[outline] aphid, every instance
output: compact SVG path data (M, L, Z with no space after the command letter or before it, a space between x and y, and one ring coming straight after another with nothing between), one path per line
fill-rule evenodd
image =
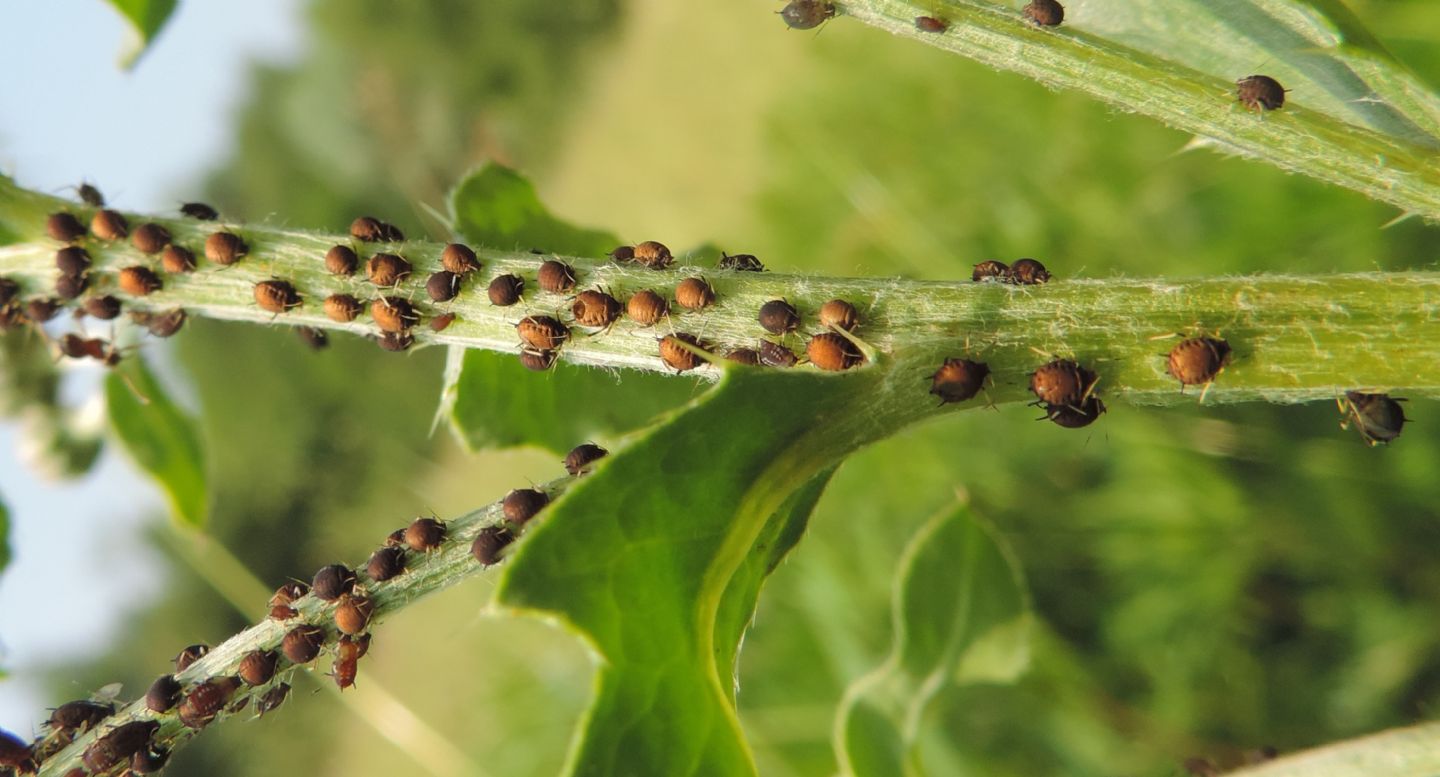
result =
M25 313L27 318L36 323L43 323L52 319L62 305L59 300L48 298L34 298L25 303Z
M145 313L135 312L131 315L137 323L143 325L152 336L163 338L167 338L177 333L183 326L187 319L187 314L183 309L178 308L156 313Z
M151 774L160 771L166 764L170 755L170 751L160 747L149 745L135 752L130 761L130 772L137 774ZM247 697L241 701L248 701Z
M147 255L153 255L159 253L173 241L170 232L162 225L151 222L143 223L132 232L131 239L132 245L138 250Z
M1356 391L1345 392L1342 409L1346 416L1341 425L1345 429L1353 421L1360 436L1371 447L1381 444L1389 444L1398 438L1406 421L1400 402L1407 401L1402 398L1393 398L1383 393L1367 393Z
M527 316L516 323L517 334L524 345L531 349L542 351L558 349L569 338L569 329L557 319L547 316Z
M586 442L577 446L567 453L563 461L563 465L569 474L573 476L578 476L589 471L591 464L609 454L607 450L595 444Z
M656 323L668 313L668 302L658 294L649 289L636 292L627 302L627 313L630 318L642 326L650 326Z
M757 320L764 329L772 334L782 335L798 328L800 324L800 317L796 308L783 299L768 301L760 307Z
M1170 375L1180 381L1182 389L1187 385L1207 384L1213 381L1230 356L1231 350L1226 340L1206 337L1197 337L1182 341L1169 352L1167 368Z
M337 628L341 633L350 635L359 634L365 631L373 610L373 604L368 598L351 595L343 596L334 613L334 621Z
M596 328L609 327L621 314L623 305L615 298L606 292L597 290L584 290L577 295L571 309L572 314L579 325Z
M321 568L314 576L311 585L311 591L316 597L325 601L333 601L353 590L356 580L356 576L353 570L342 564L333 564Z
M437 549L446 537L446 527L444 523L433 518L422 517L416 519L405 529L404 540L407 546L418 552L427 552Z
M760 362L759 352L754 349L746 348L731 349L724 357L728 360L741 364L752 366L758 366Z
M625 245L627 246L620 246L611 251L608 255L615 263L627 263L633 261L635 252L634 246Z
M34 771L35 764L31 747L19 738L7 731L0 729L0 767L6 767L20 773L29 773Z
M350 234L355 238L364 242L403 242L405 238L402 232L395 226L368 216L362 216L355 219L350 226Z
M122 310L122 303L118 298L108 295L94 297L89 297L82 304L82 308L87 315L100 320L112 320L118 317Z
M457 318L456 314L452 312L442 314L434 317L430 320L428 326L434 332L441 332L448 328Z
M474 251L467 246L457 243L452 243L445 246L441 254L441 265L447 271L462 277L481 268L480 264Z
M66 212L57 212L51 214L47 217L46 228L50 237L60 242L71 243L83 238L87 233L86 229L74 215Z
M493 279L487 290L488 297L492 305L504 307L513 305L518 302L524 290L524 279L519 276L511 274L503 274Z
M1028 386L1038 399L1037 403L1056 406L1077 405L1090 393L1096 379L1094 374L1070 360L1058 359L1044 365L1031 374Z
M483 528L472 543L471 552L475 559L483 565L489 566L499 562L501 552L514 541L515 536L507 527L500 525L495 525Z
M1045 418L1062 427L1071 429L1082 428L1094 422L1102 414L1106 411L1105 404L1097 397L1091 396L1077 406L1072 404L1060 405L1047 405L1045 409L1046 414Z
M786 346L766 340L761 340L758 349L759 365L776 368L787 368L794 367L798 362L798 356Z
M381 349L392 352L402 352L407 350L412 347L415 341L413 336L407 332L383 332L377 341Z
M1036 285L1046 283L1051 277L1043 264L1036 260L1029 258L1023 258L1016 261L1009 269L1007 278L1009 282L1018 285Z
M690 277L681 281L677 286L675 292L675 298L678 305L689 310L701 310L713 303L717 297L713 288L703 277Z
M62 274L56 281L55 292L61 299L72 300L77 298L84 292L88 285L88 275L72 275Z
M529 521L543 508L548 504L549 498L546 493L537 489L516 489L507 494L502 503L503 513L508 522L518 525L522 525Z
M88 340L72 333L66 333L59 339L58 346L61 354L70 358L83 358L89 356L98 359L105 359L105 342L97 338Z
M932 384L929 393L939 397L942 404L960 402L973 398L981 389L990 372L987 364L966 359L952 358L944 361L939 369L929 378Z
M554 350L535 350L523 347L519 355L520 363L528 369L534 371L546 371L556 362L557 354Z
M407 330L419 321L419 315L411 304L401 297L390 296L374 300L371 304L370 309L371 316L382 331L392 333L400 333Z
M858 312L852 304L842 299L832 299L822 305L818 314L818 319L821 326L831 329L839 329L852 332L860 322Z
M334 321L344 323L352 321L363 311L363 304L353 296L348 294L339 293L331 295L325 299L323 306L327 317Z
M173 660L177 674L183 672L196 661L208 654L210 647L205 644L201 643L188 646L181 651Z
M312 350L322 350L328 347L328 334L322 329L305 326L295 328L296 336Z
M384 287L394 287L407 278L413 272L413 267L408 261L397 255L386 253L377 253L367 261L367 273L369 281L375 286Z
M303 300L292 284L286 281L277 279L272 279L256 283L253 290L255 301L260 308L269 312L280 314L303 304Z
M123 268L119 273L118 284L122 291L134 296L145 296L161 289L163 284L159 276L147 267L137 265Z
M678 373L695 369L705 363L701 357L686 347L686 345L705 350L706 346L700 339L693 335L686 333L677 333L662 337L659 342L659 354L663 362Z
M1004 263L994 260L986 260L973 266L972 281L977 282L992 280L1003 282L1009 277L1009 267Z
M240 685L240 681L233 677L218 677L205 681L191 690L180 703L177 711L180 721L186 726L193 729L201 729L213 721Z
M289 661L296 664L304 664L313 660L318 654L323 643L325 634L323 629L317 626L307 624L298 626L287 633L282 640L282 652Z
M256 709L257 715L262 716L278 708L287 699L291 689L290 684L281 682L265 693L256 703Z
M182 686L171 674L159 676L147 690L145 700L147 708L156 713L164 713L173 707L180 697Z
M257 686L265 684L273 677L278 659L278 655L274 651L252 650L244 656L237 669L237 674L244 683L251 686Z
M331 247L325 255L325 265L327 272L337 276L352 276L358 267L358 256L349 246L337 244Z
M212 207L207 204L198 202L188 202L182 204L178 211L184 216L198 220L209 221L215 220L219 217L219 213Z
M91 257L83 248L73 246L59 249L55 255L55 265L64 276L81 276L88 273L92 265Z
M232 265L249 253L249 247L241 237L231 232L222 231L213 233L206 238L205 245L205 255L210 261L223 266Z
M101 208L105 206L105 198L98 188L88 183L82 183L77 189L77 194L84 203L92 207Z
M102 773L131 758L133 754L149 745L151 737L160 725L156 720L139 720L124 724L113 729L89 746L82 755L83 765L93 774Z
M126 238L129 232L128 223L121 214L113 210L101 209L96 212L91 221L90 230L97 238L107 241L112 241Z
M1238 101L1248 109L1257 112L1281 109L1284 104L1286 91L1279 82L1267 75L1249 75L1236 81Z
M835 15L836 11L834 4L823 0L791 0L780 12L783 20L790 28L800 30L808 30L818 26Z
M1064 20L1064 7L1055 0L1033 0L1022 9L1023 16L1034 25L1046 27L1057 26Z
M572 266L557 260L547 260L541 264L538 273L538 284L542 290L553 293L563 293L572 290L576 283L576 276Z
M673 256L669 248L663 244L656 241L644 241L634 246L632 260L653 270L661 270L666 268L673 262Z
M828 371L841 371L846 370L862 362L863 356L854 345L844 336L831 332L814 335L807 344L806 351L809 361L821 370Z
M405 571L405 549L397 546L379 548L372 554L367 563L366 568L367 575L374 581L382 582L397 576Z
M348 636L342 636L336 647L336 657L332 666L332 675L341 690L353 686L357 674L359 658L364 654L368 641L363 645L353 640Z
M87 700L76 700L61 705L53 710L48 722L52 731L83 732L92 728L114 712L116 707L112 704Z
M427 293L434 302L442 302L454 299L460 287L460 277L448 271L442 270L434 273L427 279L426 287Z
M162 249L161 258L162 269L170 273L185 273L192 272L197 267L193 252L182 246L172 243Z
M946 31L949 25L946 21L935 17L925 16L919 16L914 19L915 27L923 32L938 33L942 33Z
M718 269L751 272L763 272L767 268L753 255L746 254L734 255L728 255L722 251L722 257L718 265Z
M277 588L268 603L273 607L281 605L288 606L308 593L309 589L306 584L296 581L291 581L283 584Z

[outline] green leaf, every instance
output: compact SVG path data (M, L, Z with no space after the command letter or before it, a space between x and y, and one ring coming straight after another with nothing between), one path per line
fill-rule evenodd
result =
M128 69L135 64L170 18L178 4L178 0L107 0L131 25L138 37L137 41L129 46L121 59L121 66Z
M843 773L857 777L919 776L926 773L917 748L927 706L942 689L957 682L1006 682L1017 678L1028 662L1029 602L1016 562L995 531L961 507L937 516L915 534L899 566L894 606L895 635L891 654L883 665L854 683L848 690L837 717L836 749Z
M451 193L452 226L467 241L503 250L531 249L577 256L601 257L620 243L616 237L606 232L575 227L553 216L538 199L533 184L518 172L492 162L469 174Z
M2 502L0 502L0 572L2 572L8 565L12 557L12 553L9 541L9 514L8 507Z
M131 358L112 369L105 386L110 424L115 436L139 466L156 480L168 498L174 519L180 524L197 528L205 526L209 508L206 469L203 450L194 421L176 406L140 358Z
M1429 777L1440 773L1440 723L1429 723L1418 726L1389 730L1360 738L1331 744L1285 756L1274 761L1226 773L1232 777L1357 777Z

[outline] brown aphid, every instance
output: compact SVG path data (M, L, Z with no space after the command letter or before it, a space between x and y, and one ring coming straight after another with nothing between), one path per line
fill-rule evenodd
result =
M96 212L92 218L90 230L97 238L107 241L121 240L127 237L129 233L128 223L123 215L113 210L101 209Z
M1038 26L1052 27L1061 24L1064 18L1064 7L1055 0L1033 0L1022 9L1023 16L1031 23Z
M151 737L160 725L156 720L139 720L124 724L113 729L97 740L86 749L82 755L83 765L93 774L100 774L128 760L137 752L149 746Z
M386 253L377 253L367 261L367 273L369 281L375 286L384 287L394 287L407 278L413 272L413 267L408 261L397 255Z
M295 327L296 335L306 346L313 350L319 351L328 348L328 334L322 329L307 326Z
M371 304L370 309L371 316L382 331L392 333L399 333L407 330L419 321L419 314L409 302L399 297L391 296L374 300Z
M757 351L760 366L776 368L792 368L798 363L798 357L792 350L781 344L761 339Z
M927 16L918 16L913 20L917 29L924 32L937 33L943 33L948 29L949 25L946 21L935 17Z
M620 317L623 308L620 302L610 294L597 290L584 290L577 295L571 309L572 314L576 322L584 327L603 328L608 327Z
M1008 271L1007 279L1010 283L1018 285L1036 285L1046 283L1051 277L1043 264L1036 260L1029 258L1021 258L1011 265Z
M88 285L88 275L68 275L62 274L56 281L54 289L58 297L67 300L72 300L77 298L84 292Z
M353 640L349 635L341 637L336 647L336 657L332 666L332 675L341 690L353 686L358 670L358 661L364 654L368 648L368 636L363 644Z
M800 326L800 315L794 306L782 299L768 301L760 307L757 320L764 329L772 334L781 335L793 331Z
M835 15L836 9L833 3L822 0L791 0L780 12L783 20L791 29L804 30L812 29L818 26Z
M994 260L986 260L974 265L972 273L972 282L993 281L1005 282L1009 276L1009 267L1004 263Z
M177 674L183 672L196 661L208 654L210 647L205 644L201 643L188 646L181 651L173 660Z
M441 264L445 270L459 276L463 277L480 269L481 265L474 251L467 246L457 243L452 243L445 246L441 253Z
M25 316L34 323L43 323L52 319L61 307L61 300L49 298L34 298L27 301L25 305Z
M83 276L91 269L92 261L88 253L83 248L73 246L59 249L55 255L55 263L62 275L71 276Z
M274 675L279 656L274 651L258 650L252 650L244 656L237 669L237 674L242 681L248 685L253 686L262 685L270 681Z
M143 223L132 232L131 239L132 245L138 250L147 255L153 255L159 253L172 242L171 234L164 226L151 222Z
M524 345L532 350L543 351L558 349L568 338L570 331L560 320L547 316L527 316L515 324L517 334Z
M306 584L296 581L289 581L278 587L268 602L271 606L282 605L288 605L308 594L309 589Z
M187 727L198 730L203 728L215 719L240 685L240 681L233 677L217 677L206 681L193 688L182 700L177 711L180 721Z
M433 317L428 324L429 328L434 332L439 333L446 329L456 320L457 316L454 312L449 312Z
M167 674L157 678L148 689L145 698L147 708L156 713L164 713L173 707L179 699L183 686L171 675Z
M249 247L241 237L231 232L222 231L213 233L206 238L205 245L205 254L208 260L223 266L229 266L234 264L249 253Z
M712 286L702 277L690 277L681 281L677 286L675 292L675 298L678 305L689 310L701 310L713 303L716 298L716 294Z
M82 308L87 315L100 320L112 320L118 317L122 311L122 303L118 298L108 295L94 297L88 297L82 304Z
M129 765L130 772L137 774L152 774L158 772L167 764L171 752L167 749L151 745L134 752ZM247 697L241 701L248 701Z
M646 289L636 293L628 300L626 308L629 317L642 326L650 326L655 324L668 313L668 303L665 298L651 290Z
M1106 412L1106 407L1098 397L1092 396L1077 405L1070 404L1062 405L1047 405L1045 409L1046 414L1044 418L1063 428L1075 429L1085 427L1097 420L1100 415Z
M182 246L172 243L164 247L161 253L161 266L168 273L187 273L196 270L196 261L193 252Z
M569 264L556 260L547 260L540 265L538 272L538 284L543 291L554 293L564 293L573 289L576 284L576 275L573 269Z
M504 307L516 304L523 294L525 283L522 277L512 274L503 274L493 279L487 290L488 297L492 305Z
M337 276L352 276L358 267L358 257L355 251L348 246L338 244L331 247L327 252L324 259L327 272Z
M1238 101L1248 109L1257 112L1280 109L1284 105L1286 91L1279 82L1267 75L1249 75L1236 81Z
M123 268L119 273L118 284L121 290L133 296L145 296L161 289L163 284L159 276L152 270L147 267L137 265Z
M426 285L426 291L432 301L439 302L449 301L455 297L460 287L460 277L448 271L442 270L429 275Z
M324 310L327 317L334 321L344 323L353 321L363 310L363 304L353 296L348 294L338 293L327 297L323 304Z
M314 576L311 585L311 591L316 597L325 601L334 601L353 590L356 580L356 576L353 570L342 564L333 564L321 568Z
M971 399L981 390L989 373L988 365L983 362L978 362L967 359L951 358L944 361L939 369L929 378L932 384L929 393L938 396L942 404L960 402Z
M86 227L73 215L67 212L57 212L48 215L46 225L47 234L53 239L63 243L71 243L82 239L87 233Z
M673 261L673 256L669 248L657 241L645 241L634 245L632 260L653 270L661 270L667 268Z
M634 261L634 255L635 251L634 246L624 245L626 246L620 246L611 251L608 255L615 263L626 263Z
M7 731L0 729L0 767L8 768L22 774L33 772L36 768L31 747L24 741Z
M843 336L832 332L814 335L807 343L806 351L809 361L823 371L844 371L863 362L864 357L850 340Z
M859 324L859 313L852 304L842 299L832 299L822 305L818 314L818 319L821 326L831 329L838 329L852 332Z
M727 360L741 364L751 366L757 366L761 363L758 350L747 348L731 349L725 356Z
M543 508L548 504L549 498L546 493L537 489L516 489L507 494L502 503L503 513L508 522L518 525L522 525L529 521Z
M766 268L756 256L747 254L729 255L722 251L722 257L718 264L718 269L747 272L764 272Z
M659 341L659 354L663 362L678 373L695 369L705 363L701 357L686 347L686 345L705 350L705 344L696 336L686 333L677 333L662 337Z
M350 234L355 238L364 242L403 242L405 238L402 232L395 226L368 216L362 216L355 219L350 226Z
M384 547L390 547L405 546L405 530L408 526L393 530L387 537L383 544Z
M405 544L413 550L420 552L428 552L439 548L447 534L446 525L437 519L425 517L415 519L405 530L404 537Z
M1043 404L1060 406L1069 405L1078 405L1089 392L1095 381L1095 375L1071 360L1057 359L1044 365L1031 374L1028 386L1038 399L1037 404Z
M188 202L182 204L179 210L182 215L198 220L209 221L215 220L219 217L219 213L212 207L207 204L198 202Z
M52 731L83 732L93 727L115 712L114 704L85 700L76 700L61 705L53 710L48 722Z
M103 355L104 346L102 341L85 339L74 333L66 333L59 339L57 344L61 354L66 357L79 359L91 355L92 342L98 342L97 351Z
M1389 444L1399 437L1407 419L1399 402L1407 401L1402 398L1392 398L1388 394L1349 391L1345 393L1342 407L1347 417L1342 423L1342 428L1346 428L1353 421L1358 432L1367 445L1373 447L1380 444Z
M366 573L373 581L382 582L397 576L405 571L405 558L406 552L403 547L392 546L379 548L371 555L366 566Z
M523 347L519 355L519 359L522 365L530 370L539 372L547 370L554 365L557 358L556 350L536 350Z
M299 615L299 611L288 605L272 605L269 610L268 615L270 619L283 621L291 619Z
M288 697L291 687L288 683L279 683L264 694L256 703L256 711L258 716L263 716L281 706Z
M334 620L336 627L341 633L351 635L363 633L367 628L373 609L373 603L368 598L351 595L343 596L334 613Z
M506 526L496 525L483 528L472 543L471 551L474 558L483 565L490 566L500 561L502 551L514 541L515 536Z
M151 335L160 338L167 338L177 333L183 326L187 319L187 314L183 309L178 308L157 313L141 312L132 312L132 318L139 324L144 326Z
M282 652L289 661L296 664L304 664L313 660L319 653L324 641L325 631L318 626L306 624L298 626L288 632L282 640Z
M303 300L292 284L287 281L276 279L272 279L256 283L253 290L254 297L257 304L261 309L278 314L284 313L293 308L299 307L303 304Z
M82 202L92 207L99 208L103 208L106 202L102 192L96 187L88 183L83 183L76 188L78 195Z
M563 465L568 473L573 476L578 476L589 471L590 465L609 454L603 447L587 442L577 446L567 453L563 461Z
M382 350L393 352L402 352L407 350L413 346L415 342L414 337L407 332L383 332L376 342Z
M1198 385L1211 383L1228 360L1231 350L1226 340L1206 337L1197 337L1182 341L1169 352L1167 368L1170 375L1180 381L1182 389L1187 385Z

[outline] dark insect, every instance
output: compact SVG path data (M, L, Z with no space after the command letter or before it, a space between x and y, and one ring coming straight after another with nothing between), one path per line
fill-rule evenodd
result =
M164 247L161 256L161 266L167 273L187 273L196 270L196 262L193 252L186 248L173 243Z
M364 655L368 646L368 637L365 642L354 641L349 636L342 636L336 647L336 656L332 668L332 675L341 690L353 686L357 674L359 658Z
M237 673L240 679L249 686L258 686L267 683L274 675L279 655L272 651L254 650L246 654L238 666Z
M327 251L324 259L327 272L337 276L352 276L358 267L358 256L349 246L336 244Z
M480 264L474 251L464 244L452 243L445 246L441 254L441 265L447 271L462 277L481 268Z
M173 676L167 674L159 677L155 680L147 691L145 699L147 708L156 713L164 713L173 707L179 699L183 687Z
M492 305L505 307L513 305L518 302L524 290L524 279L519 276L511 274L503 274L494 278L488 287L487 294Z
M290 606L294 601L304 596L308 591L308 587L303 583L293 581L281 585L272 596L268 603L270 607L270 618L278 620L286 620L295 616L299 613Z
M569 329L561 322L553 317L543 316L527 316L516 324L517 335L526 347L539 351L555 350L569 338Z
M772 334L780 335L793 331L800 326L800 318L798 312L794 306L784 300L772 300L765 303L760 307L757 320L764 329Z
M90 230L97 238L107 241L112 241L126 238L129 232L128 223L123 215L113 210L103 209L96 212L91 221Z
M0 305L10 305L15 299L19 293L20 289L19 285L15 282L7 278L0 278Z
M186 726L193 729L202 729L215 719L240 685L240 681L233 677L218 677L205 681L191 690L180 703L177 711L180 721Z
M394 333L396 332L385 332L378 338L377 342L382 350L393 352L402 352L407 350L412 347L415 341L413 336L406 332Z
M806 350L809 361L821 370L828 371L843 371L861 363L864 358L854 344L842 335L831 332L814 335L807 344Z
M591 464L608 455L608 450L592 443L582 443L568 452L563 461L563 465L569 474L573 476L578 476L589 471Z
M433 518L420 517L413 521L405 530L404 539L407 546L418 552L427 552L437 549L446 537L447 531L444 523Z
M378 549L372 554L367 563L366 568L367 575L374 581L382 582L397 576L405 571L405 551L403 547L393 546Z
M483 565L490 566L501 560L501 552L516 539L514 535L506 526L496 525L483 528L472 543L471 552L475 559Z
M279 683L263 695L256 703L256 713L261 716L278 708L288 697L291 687L288 683Z
M142 311L135 311L131 313L131 318L139 325L144 326L151 335L161 338L166 338L174 335L182 328L187 319L187 313L182 309L177 308L157 313Z
M987 364L966 359L951 358L946 360L930 378L932 385L929 393L938 396L942 404L966 401L974 397L981 389L990 372Z
M0 730L0 767L11 769L23 774L32 772L36 769L31 747L22 740L5 730Z
M233 265L249 253L249 247L241 237L233 233L224 231L213 233L206 238L205 245L205 254L208 260L223 266Z
M72 333L67 333L59 339L59 350L65 356L71 358L79 358L90 357L112 366L119 361L118 351L111 349L106 341L98 338L86 339Z
M502 504L503 514L508 522L518 525L522 525L529 521L544 507L548 504L549 498L546 493L537 489L517 489L509 492L503 500Z
M64 276L81 276L88 273L92 265L91 257L83 248L71 246L61 249L55 253L55 265Z
M1064 7L1055 0L1033 0L1022 9L1023 15L1029 22L1038 26L1052 27L1061 24L1064 18Z
M853 331L859 323L858 311L851 303L840 299L833 299L823 304L819 310L818 317L821 326L831 329L839 329L847 331Z
M630 318L642 326L650 326L656 323L668 313L668 302L654 291L646 289L638 292L631 297L627 304L627 313Z
M82 755L82 761L87 769L93 774L102 773L127 760L135 753L149 746L151 737L160 725L156 720L141 720L124 724L115 728L89 746Z
M836 12L834 4L823 0L791 0L780 12L783 20L790 28L800 30L813 29L834 16Z
M455 297L460 287L460 277L448 271L442 270L434 273L427 278L426 289L432 301L439 302L449 301Z
M384 287L394 287L407 278L413 271L413 267L408 261L397 255L386 253L376 253L367 263L367 273L369 281L375 286Z
M686 333L678 333L671 335L667 335L659 340L659 354L663 362L678 373L695 369L704 363L701 357L686 346L705 350L705 346L696 336Z
M313 350L322 350L328 347L328 334L322 329L306 326L302 326L295 329L297 337L307 346Z
M611 251L608 255L615 263L625 263L633 261L635 251L634 246L620 246Z
M1257 112L1268 110L1277 110L1283 107L1287 90L1283 88L1279 82L1267 75L1249 75L1236 81L1238 101L1248 109Z
M690 277L681 281L676 287L675 296L676 301L680 306L689 310L701 310L713 303L717 297L713 288L703 277Z
M1185 340L1178 344L1169 352L1167 368L1170 375L1180 381L1182 390L1187 385L1208 384L1214 380L1229 358L1231 350L1226 340L1206 337L1198 337Z
M147 222L136 228L131 236L132 245L138 250L147 255L153 255L159 253L172 242L172 236L166 228L159 224Z
M1005 281L1009 276L1009 267L1004 263L994 260L986 260L973 266L972 281L977 282L992 280Z
M96 297L89 297L82 304L83 311L91 317L102 320L112 320L118 317L122 310L122 303L118 298L108 295Z
M66 212L57 212L51 214L47 217L46 228L50 237L60 242L71 243L83 238L87 233L86 229L74 215Z
M115 708L113 704L84 700L76 700L61 705L53 710L48 723L52 731L83 732L92 728L114 712Z
M62 274L57 280L55 286L55 293L63 299L70 300L76 299L84 292L88 285L88 275L74 275Z
M1029 387L1038 399L1037 403L1055 406L1077 405L1090 394L1097 379L1095 375L1073 361L1061 359L1047 363L1030 375Z
M43 323L53 318L62 304L60 300L47 298L34 298L25 303L25 316L35 323Z
M343 323L353 321L363 309L362 303L350 294L333 294L325 299L323 306L327 317L335 321Z
M456 313L445 313L434 317L429 322L429 328L434 332L438 333L443 331L449 327L457 318Z
M542 290L553 293L563 293L572 290L576 283L576 276L572 266L557 260L548 260L540 265L538 272L538 284Z
M915 27L923 32L938 33L944 33L948 28L949 24L945 21L935 17L925 16L919 16L914 19Z
M390 533L387 537L384 543L385 547L405 546L405 542L404 538L405 528L400 528Z
M325 601L335 601L341 596L349 593L353 590L356 580L356 576L353 570L343 564L333 564L321 568L314 576L311 585L311 591L316 597Z
M210 647L205 644L201 643L188 646L181 651L173 660L177 674L183 672L196 661L208 654Z
M334 621L337 628L342 634L353 635L363 633L368 625L370 617L373 611L373 604L368 598L351 595L343 596L334 613Z
M656 241L644 241L634 246L632 260L651 269L660 270L667 268L673 261L673 256L670 250L663 244Z
M1097 397L1091 396L1078 405L1048 405L1045 409L1046 414L1045 418L1062 427L1071 429L1082 428L1094 422L1102 414L1106 411L1105 404Z
M286 281L275 279L258 282L254 287L254 297L257 304L261 309L278 314L284 313L293 308L299 307L303 304L303 300L292 284Z
M1036 260L1028 258L1023 258L1016 261L1008 270L1008 282L1018 285L1036 285L1046 283L1051 277L1043 264Z
M401 297L390 296L374 300L371 304L370 309L371 316L382 331L389 333L403 333L419 321L419 315L411 304Z
M362 216L355 219L350 226L350 232L351 236L364 242L401 242L405 239L403 233L395 226L368 216Z
M189 202L182 204L179 210L181 214L187 217L199 220L208 221L216 220L220 214L212 207L207 204L198 202Z
M728 255L722 251L722 256L717 269L750 272L763 272L767 268L753 255L746 254Z
M530 370L539 372L547 370L556 362L557 354L554 350L536 350L523 348L519 354L519 359L522 365Z
M780 344L765 340L761 340L757 351L760 366L777 368L788 368L793 367L799 362L796 354L787 347Z
M163 284L159 276L153 271L146 267L137 265L123 268L120 272L118 278L118 284L122 291L134 296L145 296L161 289Z
M105 198L98 188L88 183L82 183L77 189L77 194L84 203L92 207L101 208L105 206Z
M152 774L158 772L167 764L170 754L170 750L151 745L134 752L130 762L130 771L135 774Z
M724 358L733 362L750 366L756 366L760 364L759 352L754 349L747 348L731 349Z
M595 328L609 327L622 313L622 304L608 293L597 290L585 290L576 296L571 311L577 323L583 326Z
M1409 420L1404 415L1400 402L1407 401L1402 398L1392 398L1387 394L1350 391L1343 397L1342 410L1346 417L1340 426L1347 428L1352 421L1365 443L1372 447L1393 442L1401 433L1404 423Z
M324 640L324 630L317 626L307 624L298 626L287 633L282 640L282 652L289 661L296 664L304 664L313 660L318 655Z

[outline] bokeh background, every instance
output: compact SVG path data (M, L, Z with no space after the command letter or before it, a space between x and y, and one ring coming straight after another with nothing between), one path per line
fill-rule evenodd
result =
M362 211L439 239L445 191L472 165L494 159L526 171L557 215L633 238L743 250L784 271L955 279L981 258L1038 256L1064 277L1433 268L1437 231L1414 220L1380 229L1397 214L1358 196L1250 162L1182 149L1184 135L841 19L811 33L788 32L765 0L698 4L662 0L187 2L132 73L115 68L124 26L94 0L0 6L0 161L25 184L54 191L90 179L123 208L164 210L201 196L235 217L337 231ZM801 546L771 580L742 655L740 706L764 775L831 775L830 721L845 686L884 659L891 577L903 542L926 518L964 494L1016 547L1040 616L1030 672L1016 685L958 687L938 700L927 746L941 773L975 775L1170 775L1192 754L1233 762L1249 747L1293 749L1432 717L1440 694L1439 435L1434 403L1410 402L1411 425L1393 448L1372 450L1339 429L1334 405L1135 409L1120 405L1085 433L1063 433L1022 407L954 413L859 453L841 469ZM431 427L443 357L427 350L400 359L352 341L312 354L287 331L199 322L152 356L203 423L215 492L210 541L181 536L167 524L159 496L112 450L82 479L54 485L27 467L17 426L0 427L0 490L11 507L15 561L0 579L0 726L29 734L52 706L117 681L137 695L184 644L218 641L261 614L262 601L231 601L211 560L221 546L267 587L337 560L362 561L377 538L419 513L455 514L561 472L557 454L531 449L471 454ZM175 757L169 775L555 775L589 691L589 660L577 643L547 625L480 614L493 583L479 578L387 621L352 693L322 692L328 678L297 682L297 699L264 721L217 726ZM1440 81L1440 19L1431 0L1352 0L1351 5L1419 73ZM96 389L98 372L68 374L65 399L78 406Z

